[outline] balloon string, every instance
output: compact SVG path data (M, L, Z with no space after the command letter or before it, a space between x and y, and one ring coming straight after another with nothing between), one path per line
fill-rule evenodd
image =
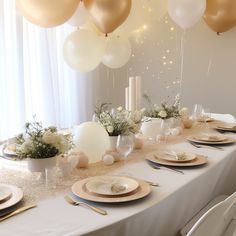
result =
M179 94L180 96L180 100L181 102L182 92L183 76L184 68L184 62L185 46L186 32L185 28L182 34L181 41L181 52L180 54L181 58L180 79L180 90Z
M106 70L107 74L107 83L108 85L110 81L109 76L109 69L107 66ZM107 86L107 99L109 99L109 94L110 96L109 90L109 86Z
M115 72L113 70L113 77L112 84L114 90L115 88Z
M206 79L210 78L209 77L209 76L211 70L212 64L212 60L210 57L209 61L206 75Z

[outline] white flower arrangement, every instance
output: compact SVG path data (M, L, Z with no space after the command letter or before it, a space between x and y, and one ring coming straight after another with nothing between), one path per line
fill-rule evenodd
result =
M25 128L25 133L18 136L16 146L16 153L20 159L27 158L39 159L48 158L61 154L63 154L67 152L71 149L72 145L72 137L69 135L65 135L58 133L56 128L54 127L43 128L39 122L35 122L31 123L26 123Z
M116 136L122 134L136 133L139 131L143 117L143 112L141 111L137 111L131 112L126 110L121 107L119 107L116 109L109 110L109 104L105 103L98 106L95 109L95 114L97 119L100 124L102 124L110 136Z
M176 118L180 117L179 105L179 101L180 97L179 94L176 95L174 105L169 105L165 102L161 102L163 103L159 106L155 104L153 104L151 100L147 94L145 94L143 95L146 100L147 100L151 107L144 112L145 116L153 118L167 119L172 118Z

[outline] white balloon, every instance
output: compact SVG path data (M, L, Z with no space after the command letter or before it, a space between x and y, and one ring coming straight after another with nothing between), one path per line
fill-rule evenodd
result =
M99 36L95 33L91 31L85 30L77 30L69 35L67 38L64 43L63 50L64 58L65 60L68 64L70 66L74 69L79 71L83 73L91 71L97 67L100 63L104 54L105 48L105 37L101 37Z
M98 123L94 122L85 122L75 128L74 142L76 146L79 150L83 152L89 157L89 161L90 163L94 163L102 160L103 155L104 155L109 148L110 147L110 143L109 136L107 132L103 126Z
M184 29L190 28L200 20L204 13L206 8L206 0L168 0L168 12L172 20L178 25Z
M131 45L128 39L120 36L109 36L107 39L105 53L102 60L103 64L110 68L119 68L123 66L127 63L130 58L132 50L131 49Z
M67 23L71 25L76 27L84 25L87 21L88 21L89 17L88 13L85 7L84 6L83 2L81 2L78 7L76 11L73 16L69 19Z

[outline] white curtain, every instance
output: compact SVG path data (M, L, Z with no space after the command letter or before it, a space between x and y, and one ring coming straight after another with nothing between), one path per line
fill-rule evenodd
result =
M50 29L43 29L28 22L16 11L15 4L15 0L0 0L0 110L0 140L10 137L22 131L23 126L26 121L32 121L34 114L37 121L42 121L44 125L55 125L61 128L72 126L88 119L90 114L86 108L90 105L91 98L86 97L88 89L91 84L91 78L85 78L85 76L75 72L66 65L63 59L62 50L64 39L73 29L72 27L65 25Z

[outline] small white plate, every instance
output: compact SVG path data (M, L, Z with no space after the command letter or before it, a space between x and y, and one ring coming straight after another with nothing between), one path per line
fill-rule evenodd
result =
M206 122L209 123L207 122L212 122L216 120L213 118L209 118L211 117L207 118L200 118L196 121L204 123Z
M8 186L1 184L0 185L0 202L2 202L8 199L8 197L9 199L12 193L11 190Z
M172 162L188 162L192 161L196 159L197 155L192 153L180 152L174 151L173 153L170 151L166 151L162 153L157 153L156 156L160 159ZM175 154L174 154L175 152L177 156L182 157L179 155L184 155L184 158L182 159L176 159Z
M126 194L131 192L137 189L139 185L139 183L135 180L127 177L119 176L98 176L100 177L95 177L89 180L85 185L86 188L89 192L97 194L104 195L113 196Z
M19 188L15 186L6 184L1 184L1 186L5 186L9 188L12 194L10 199L6 201L5 201L2 203L0 203L0 210L3 210L13 206L21 201L23 197L23 191Z

